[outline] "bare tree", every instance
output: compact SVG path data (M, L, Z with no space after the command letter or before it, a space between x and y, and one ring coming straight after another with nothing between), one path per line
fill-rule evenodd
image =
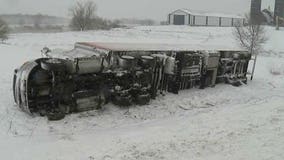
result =
M247 50L253 55L256 57L254 59L256 63L256 61L257 57L257 56L262 49L263 44L265 44L268 39L265 33L265 31L264 26L255 23L251 23L250 18L246 17L248 24L244 25L240 24L240 23L235 25L234 34L235 39L239 42L240 46ZM254 62L251 79L253 79L254 72L255 68L255 64Z
M7 23L1 19L0 20L0 39L2 42L3 44L3 40L4 41L8 39L8 35L9 29Z
M96 13L96 4L92 1L88 0L90 1L83 1L77 2L75 6L73 6L70 10L72 17L72 19L70 25L72 29L77 30L87 30L92 29L93 22L92 21L96 16L95 11Z

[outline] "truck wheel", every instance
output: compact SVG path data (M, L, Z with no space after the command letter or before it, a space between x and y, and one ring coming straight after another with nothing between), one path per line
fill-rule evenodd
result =
M141 105L147 105L150 101L151 97L150 94L144 94L142 95L138 95L135 100L136 104L143 106Z
M60 59L53 58L49 59L45 59L41 61L41 68L48 71L60 71L65 69L65 65L64 60Z
M48 120L50 121L54 121L63 120L61 119L65 118L65 113L64 113L60 111L55 111L57 112L51 112L47 113Z
M121 96L117 95L114 97L114 104L122 107L126 107L131 106L132 102L132 97L129 95L125 96Z

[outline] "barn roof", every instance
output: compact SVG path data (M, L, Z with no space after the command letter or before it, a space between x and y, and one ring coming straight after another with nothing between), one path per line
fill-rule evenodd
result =
M244 18L243 16L231 14L222 13L218 13L208 12L198 11L186 9L179 9L174 11L170 14L173 14L178 11L181 11L187 14L198 16L204 16L217 17L232 18Z

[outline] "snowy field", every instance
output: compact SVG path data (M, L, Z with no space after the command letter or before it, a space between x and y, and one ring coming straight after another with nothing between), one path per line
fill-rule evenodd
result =
M284 154L284 30L276 31L272 28L266 28L269 39L258 61L254 80L240 87L235 87L223 84L203 90L195 89L183 91L178 95L169 94L159 97L146 106L133 106L128 109L123 109L110 104L106 105L103 110L69 115L63 120L56 122L50 122L44 117L31 117L20 110L14 103L12 92L12 80L13 70L28 60L41 57L40 51L43 47L72 49L74 43L78 41L124 42L171 43L189 44L199 46L233 48L239 47L232 37L232 28L159 26L155 27L139 27L127 29L118 29L109 31L75 32L44 34L13 34L6 44L0 44L0 74L0 159L19 160L115 160L119 159L126 160L157 160L161 159L194 160L284 160Z

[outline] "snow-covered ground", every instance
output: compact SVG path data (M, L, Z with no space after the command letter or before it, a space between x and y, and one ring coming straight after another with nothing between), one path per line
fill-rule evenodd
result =
M284 42L284 30L276 31L272 28L266 28L269 41L265 46L265 50L259 58L257 65L255 79L240 87L235 87L223 84L203 90L195 89L183 91L178 95L169 94L152 101L150 105L144 106L133 106L128 109L115 106L111 104L106 105L104 110L68 115L64 120L56 122L49 122L45 117L31 117L23 112L14 105L12 93L12 80L13 70L28 60L40 57L40 51L43 47L72 49L74 43L78 41L124 42L171 43L189 44L199 46L234 48L238 47L232 36L232 28L196 27L172 26L159 26L155 27L140 27L107 31L54 33L50 34L13 34L7 44L0 44L1 57L0 62L0 152L0 159L19 160L110 160L122 159L137 160L151 159L206 160L211 159L222 160L284 160Z

